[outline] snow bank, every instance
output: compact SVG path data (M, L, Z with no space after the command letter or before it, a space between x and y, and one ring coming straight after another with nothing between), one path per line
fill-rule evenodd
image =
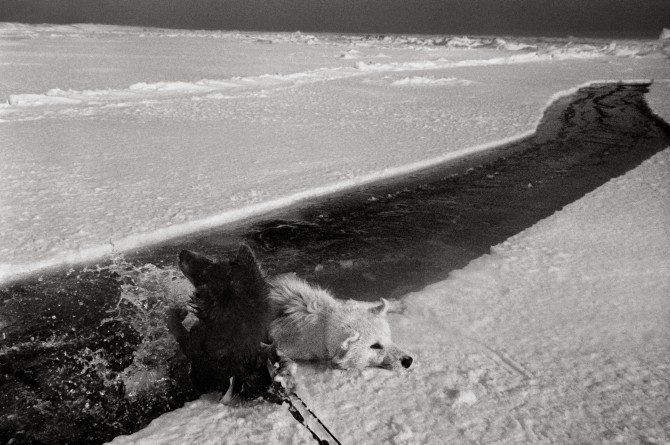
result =
M73 105L82 103L82 99L77 99L73 97L69 97L62 95L62 91L58 89L54 89L44 94L32 94L10 95L8 99L7 105L15 107L36 106L59 105ZM7 107L2 107L0 111L7 109Z
M657 81L656 81L650 86L650 90L646 97L647 103L653 112L662 119L669 123L670 123L670 79L662 79Z
M263 74L259 76L235 77L228 79L204 79L193 82L176 81L168 82L138 82L124 89L111 89L78 91L74 90L52 89L43 94L19 94L9 95L8 102L9 107L0 108L0 115L11 116L11 107L42 107L52 105L58 106L67 105L83 105L91 106L104 105L115 102L123 102L125 106L130 102L142 102L173 98L183 96L198 96L208 94L225 92L237 89L258 89L314 82L334 80L351 75L347 70L335 69L316 69L318 70L282 75Z
M670 386L666 377L670 367L670 299L670 216L665 205L670 199L670 150L665 150L621 178L617 178L541 222L501 244L445 280L406 297L404 313L390 315L395 340L415 355L415 365L403 373L381 371L347 372L306 364L299 367L300 394L342 443L426 443L667 443L670 432L664 425ZM115 438L112 444L213 443L225 438L228 443L313 443L311 437L295 422L285 408L263 404L234 408L217 404L212 397L204 397L158 419L134 435Z
M414 76L412 77L408 77L391 82L391 86L465 86L470 85L474 82L468 80L451 77L452 78L439 78L419 76Z
M406 62L377 63L367 62L357 62L355 66L358 70L366 72L383 72L428 70L443 69L461 67L473 67L497 65L526 63L544 61L548 60L585 59L603 57L602 53L595 51L584 51L580 49L569 51L562 49L544 54L534 53L530 53L518 54L507 57L501 57L485 59L478 59L459 61L455 62L448 59L442 58L434 60L425 60Z

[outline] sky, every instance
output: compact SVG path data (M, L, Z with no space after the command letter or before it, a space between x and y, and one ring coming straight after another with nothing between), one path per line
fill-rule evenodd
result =
M670 27L670 1L666 0L315 0L6 0L0 0L0 21L36 23L97 23L196 29L328 32L439 34L602 37L609 38L656 38L664 27Z

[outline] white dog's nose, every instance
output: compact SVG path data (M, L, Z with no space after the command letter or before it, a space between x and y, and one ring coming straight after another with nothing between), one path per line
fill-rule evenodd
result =
M411 365L413 361L413 358L409 356L404 356L401 360L401 365L405 368L409 368Z

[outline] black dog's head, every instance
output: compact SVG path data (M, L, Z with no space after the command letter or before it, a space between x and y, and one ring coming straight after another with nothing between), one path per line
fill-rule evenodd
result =
M232 261L214 261L202 255L184 249L179 256L179 264L183 273L196 288L190 303L200 321L190 330L188 342L180 342L181 347L189 349L183 353L191 359L191 378L195 386L202 392L214 390L227 391L230 380L234 376L232 393L251 396L263 391L271 382L266 365L268 353L260 344L269 342L270 310L268 300L269 289L261 268L250 248L243 244Z
M184 274L195 287L196 291L191 303L194 308L199 319L205 321L220 318L225 314L238 320L253 319L267 311L267 304L268 286L263 272L251 249L244 243L239 249L235 259L228 262L222 262L214 261L204 256L184 249L179 256L179 262L180 268Z
M230 265L226 262L216 262L200 254L187 250L182 250L179 255L179 266L183 273L196 288L200 286L218 282L227 282L230 271Z

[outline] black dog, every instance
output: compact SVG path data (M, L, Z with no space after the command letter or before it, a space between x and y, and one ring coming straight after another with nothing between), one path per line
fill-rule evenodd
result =
M185 250L179 254L181 270L196 288L190 303L199 321L188 332L181 323L187 314L186 309L171 309L168 316L168 328L179 344L182 352L191 362L190 378L194 386L201 394L213 391L220 391L225 394L224 402L229 401L233 395L247 400L262 397L279 404L281 400L271 391L274 375L281 374L289 384L292 378L286 361L278 356L275 348L270 344L269 329L271 314L268 299L269 289L263 273L251 249L246 245L241 245L235 260L228 262L217 262L195 253Z

